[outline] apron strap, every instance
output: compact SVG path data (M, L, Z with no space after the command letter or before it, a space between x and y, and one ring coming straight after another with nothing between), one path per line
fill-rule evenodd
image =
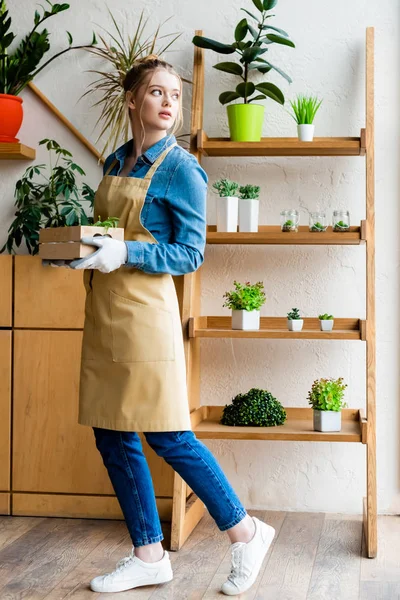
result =
M172 149L173 147L177 145L177 142L174 142L164 151L162 153L151 166L149 170L144 177L145 180L151 179L157 169L163 161L167 155Z
M118 161L119 160L115 159L114 160L111 164L107 170L105 174L105 176L109 175L109 174L117 163Z

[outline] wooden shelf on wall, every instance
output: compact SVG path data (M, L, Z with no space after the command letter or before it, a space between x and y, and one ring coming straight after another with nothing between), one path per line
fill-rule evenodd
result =
M229 426L220 424L223 408L222 406L202 406L191 413L192 428L198 439L232 439L255 440L308 441L341 442L359 442L366 443L367 424L363 410L355 409L342 409L342 427L340 432L319 432L313 430L313 412L311 408L286 408L287 418L284 424L279 426L265 427Z
M0 143L0 160L34 160L36 157L36 153L35 149L29 147L19 143Z
M287 319L283 317L260 317L260 330L237 330L231 328L232 316L198 316L189 318L189 338L239 338L284 339L307 339L340 340L365 340L366 321L358 319L344 318L334 319L334 329L330 332L320 331L319 318L304 318L303 331L295 332L287 330Z
M351 226L347 232L334 232L331 226L324 232L310 232L308 226L300 226L298 232L282 232L280 226L272 226L260 225L257 232L217 232L215 225L207 225L207 244L253 244L284 245L358 245L363 244L366 238L366 234L365 221L362 221L360 226Z
M197 150L205 156L213 157L242 156L354 156L365 155L365 130L362 128L360 137L317 137L311 142L300 142L298 138L270 137L263 138L258 142L238 142L232 141L228 138L216 137L208 137L204 130L199 129L197 133Z

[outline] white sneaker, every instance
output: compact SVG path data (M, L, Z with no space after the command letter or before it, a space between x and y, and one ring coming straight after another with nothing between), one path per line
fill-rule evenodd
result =
M261 521L255 517L252 518L255 524L255 533L252 539L248 543L238 542L231 545L232 557L232 566L230 574L226 582L222 585L221 590L225 595L236 595L246 591L251 587L256 580L262 565L264 559L275 535L275 529L271 526Z
M167 582L173 580L173 574L168 552L164 549L164 555L159 561L152 563L145 562L134 555L134 548L129 555L117 563L116 568L113 572L93 578L90 583L90 590L97 592L117 592L127 590L141 586L158 584Z

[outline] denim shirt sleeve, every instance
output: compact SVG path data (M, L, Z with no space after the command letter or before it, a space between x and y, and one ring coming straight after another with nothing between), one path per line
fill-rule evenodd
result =
M128 252L128 258L126 266L133 266L149 273L167 273L173 275L181 275L197 270L203 262L206 239L206 205L208 176L202 168L195 157L190 154L178 163L171 176L165 195L165 199L171 212L172 224L172 240L168 243L157 243L133 241L126 241Z

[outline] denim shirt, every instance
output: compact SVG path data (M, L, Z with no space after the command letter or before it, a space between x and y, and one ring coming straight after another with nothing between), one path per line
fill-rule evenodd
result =
M142 225L152 233L158 243L133 241L125 240L128 251L127 267L134 267L151 274L166 273L173 275L180 275L197 270L203 262L206 237L206 205L208 176L195 157L178 144L167 155L152 177L140 217ZM159 155L176 140L175 135L167 135L145 151L138 159L128 177L143 178ZM103 169L104 175L115 158L119 161L108 175L119 175L132 146L132 139L107 157Z

